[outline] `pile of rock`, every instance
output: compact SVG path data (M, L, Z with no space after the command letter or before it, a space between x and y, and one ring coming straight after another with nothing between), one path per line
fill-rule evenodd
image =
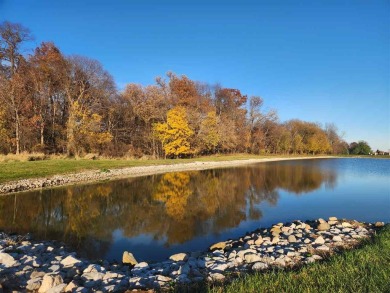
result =
M279 223L267 229L259 229L240 238L217 243L211 246L207 252L180 253L173 255L165 261L156 263L137 262L134 256L128 252L124 252L123 259L123 264L112 264L105 262L98 264L78 258L75 253L67 253L63 247L51 242L17 241L14 237L4 234L0 234L0 286L12 290L24 290L55 293L66 292L88 292L92 288L103 292L124 291L129 289L168 288L176 283L187 284L206 281L223 281L228 274L241 273L247 271L260 271L275 267L291 267L304 263L313 263L334 252L340 247L353 247L362 238L368 237L374 233L375 229L384 225L381 221L374 224L342 220L332 217L327 221L322 219L307 222L297 221L285 224Z

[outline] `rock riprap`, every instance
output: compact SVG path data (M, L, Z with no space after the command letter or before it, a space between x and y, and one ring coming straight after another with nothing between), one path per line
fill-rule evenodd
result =
M49 241L41 242L29 240L21 241L19 237L0 233L0 284L4 290L32 291L41 293L50 292L88 292L92 291L113 292L122 292L130 289L156 289L171 288L175 283L182 284L187 284L204 281L221 282L227 278L246 271L263 271L273 267L288 268L298 265L316 262L335 252L341 247L351 248L357 244L361 238L370 237L378 229L385 225L381 222L375 223L362 223L355 221L339 220L332 216L328 221L321 219L314 221L294 221L290 223L280 223L268 228L260 228L238 239L229 240L211 245L208 251L198 252L177 253L164 261L156 263L137 262L134 256L129 252L124 252L123 263L119 264L104 262L97 264L87 260L79 258L76 253L67 252L64 247L57 243Z

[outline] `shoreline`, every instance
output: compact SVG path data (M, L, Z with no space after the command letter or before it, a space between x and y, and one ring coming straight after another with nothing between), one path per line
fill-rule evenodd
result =
M235 167L259 163L280 161L293 160L320 159L333 159L339 157L331 156L314 156L312 157L288 157L272 158L250 159L235 160L215 161L198 161L186 163L159 165L140 166L99 170L94 170L72 173L55 175L46 177L25 179L10 181L0 184L0 196L20 192L50 188L98 182L105 180L113 180L144 176L160 174L172 172L193 171L221 168Z
M223 284L230 279L243 273L266 272L276 268L290 269L320 261L348 249L358 248L363 239L371 239L386 224L382 222L370 223L363 223L353 220L339 219L331 217L326 221L322 219L307 221L297 221L276 224L267 228L259 228L236 239L228 240L211 245L208 250L200 252L187 252L177 253L162 261L154 263L138 262L131 252L124 251L122 263L97 262L77 257L77 253L68 251L61 242L49 241L36 241L27 239L21 235L12 236L0 232L0 289L13 290L25 290L37 292L88 292L93 289L105 292L124 292L128 290L164 290L171 289L175 286L189 286L205 282L209 284Z

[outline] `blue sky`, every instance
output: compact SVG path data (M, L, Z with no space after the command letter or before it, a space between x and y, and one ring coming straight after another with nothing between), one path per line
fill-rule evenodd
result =
M54 41L64 54L79 54L98 59L113 76L119 87L129 82L152 84L156 76L162 76L168 71L186 75L192 79L239 89L245 94L262 96L265 101L265 109L277 109L282 122L293 118L322 123L332 122L337 125L347 141L366 140L373 148L390 149L390 1L331 0L321 1L245 1L133 1L127 0L95 1L5 0L0 0L0 21L6 20L21 23L32 31L35 37L32 47L43 41Z

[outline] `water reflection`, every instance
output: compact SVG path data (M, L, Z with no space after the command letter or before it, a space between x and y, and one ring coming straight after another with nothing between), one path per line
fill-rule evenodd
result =
M121 231L122 237L131 238L141 235L149 235L157 242L166 247L183 243L200 236L211 235L237 226L244 221L262 219L262 213L258 204L265 202L275 206L279 198L279 191L283 190L299 195L318 189L324 184L332 189L336 183L336 172L322 168L317 164L275 164L271 163L238 168L174 173L122 180L90 185L76 186L5 196L0 198L0 229L21 233L33 232L37 238L62 240L76 249L83 255L92 258L103 258L114 241L113 231ZM120 258L120 250L115 257Z

